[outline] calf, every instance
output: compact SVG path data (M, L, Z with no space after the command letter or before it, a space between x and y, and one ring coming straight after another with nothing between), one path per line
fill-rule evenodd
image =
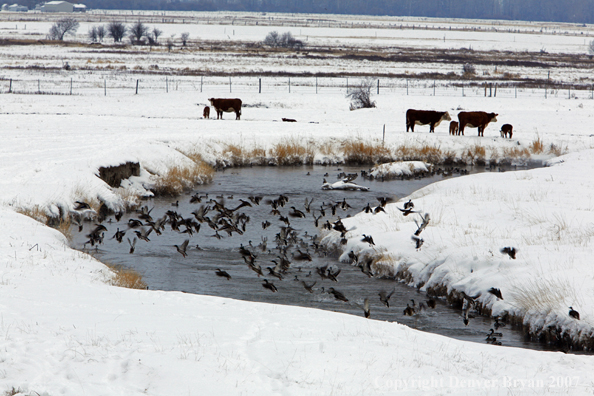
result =
M449 130L449 134L452 135L456 135L458 131L458 125L459 125L457 121L451 121L450 123Z
M502 135L500 136L506 138L508 137L511 139L513 135L513 126L510 124L505 124L503 125L502 125L500 133Z
M223 119L223 112L235 112L237 121L239 120L241 115L241 111L242 101L237 98L231 99L213 98L208 99L210 103L215 109L217 113L217 119Z
M409 127L413 133L414 131L414 125L430 125L430 133L434 132L434 128L439 125L443 121L450 121L451 118L448 112L442 112L423 110L419 110L409 109L406 113L406 130L408 133Z
M205 106L203 112L203 118L208 119L210 114L210 108L209 106Z
M464 135L464 128L467 126L473 128L478 128L478 136L484 136L484 130L489 123L498 121L496 117L499 114L493 113L488 113L481 111L476 112L461 112L458 114L459 126L458 130L460 134Z

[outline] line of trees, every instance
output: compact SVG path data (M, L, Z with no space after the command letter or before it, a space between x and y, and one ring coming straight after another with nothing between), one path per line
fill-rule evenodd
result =
M122 22L112 21L106 25L92 26L88 32L88 38L93 42L101 42L107 37L112 38L114 42L118 43L123 41L127 34L132 44L141 45L147 44L152 45L158 45L158 38L163 35L163 31L155 27L151 29L150 27L139 21L128 26ZM186 46L189 38L189 33L185 32L180 35L183 46ZM173 45L172 41L168 39L167 44L170 50Z
M221 11L247 11L270 12L354 14L373 15L411 16L458 18L502 19L536 21L554 21L561 22L594 23L594 8L592 0L426 0L377 0L371 1L351 0L201 0L87 0L83 1L89 8L110 9Z

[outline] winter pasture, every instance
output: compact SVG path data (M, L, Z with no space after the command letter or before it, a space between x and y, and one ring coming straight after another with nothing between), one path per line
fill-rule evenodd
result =
M467 395L591 395L594 362L589 354L542 352L465 342L416 331L399 324L324 311L188 294L116 287L117 274L87 254L71 249L64 227L78 200L115 210L131 210L155 189L181 190L210 179L213 166L308 163L332 164L419 160L454 167L460 163L482 166L512 164L520 170L467 176L439 182L386 205L386 214L361 214L342 221L349 231L341 260L348 266L350 251L372 260L371 270L378 276L394 276L417 288L456 301L472 295L483 312L523 327L527 334L557 343L566 352L592 351L594 336L594 271L591 264L594 230L594 149L592 82L587 46L594 31L590 27L524 23L297 15L120 13L113 15L97 11L82 16L78 34L60 45L44 39L56 16L0 13L0 136L0 391L7 395L317 395L444 394ZM417 126L414 133L406 133L404 114L408 108L449 111L454 121L460 110L482 110L499 114L480 139L471 127L464 136L449 136L445 122L429 135L427 126ZM112 18L126 18L126 24L141 18L173 41L174 48L87 43L87 30ZM226 112L224 120L202 119L202 109L211 97L240 97L244 104L240 121ZM345 84L356 85L368 75L373 81L375 108L350 111ZM302 52L269 49L256 45L270 30L289 31L306 45ZM128 162L141 164L139 174L112 188L98 177L99 169ZM411 198L419 212L431 215L418 250L411 238L420 215L403 216L398 209ZM462 77L463 57L445 61L434 53L470 55L477 73ZM323 244L339 244L340 233L321 229ZM499 129L505 122L514 125L514 139L500 138ZM485 96L484 82L499 86L497 95ZM540 161L548 166L522 171L526 161ZM188 48L180 47L179 35L190 32ZM515 259L500 252L503 247L517 248ZM375 247L361 241L362 234L373 235ZM570 305L580 313L580 321L568 315ZM400 53L410 55L412 62L395 56ZM488 292L499 288L502 299Z

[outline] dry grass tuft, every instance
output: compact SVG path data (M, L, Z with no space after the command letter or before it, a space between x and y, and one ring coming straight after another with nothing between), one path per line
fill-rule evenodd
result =
M174 166L170 168L166 174L159 178L155 184L155 192L160 195L165 195L176 196L195 187L198 184L210 183L214 175L214 169L209 165L200 159L201 160L193 160L193 164L186 166Z
M142 280L142 276L137 272L131 269L127 269L117 265L105 264L113 273L113 277L110 278L107 283L114 286L129 288L134 289L147 289L146 283Z
M510 147L507 147L503 148L503 156L506 158L529 158L531 154L530 155L530 151L526 148Z
M385 147L379 142L365 142L352 140L348 140L343 144L343 148L345 163L350 164L370 164L386 162L393 160L390 150Z
M72 235L71 226L72 224L71 219L68 215L66 219L60 219L59 223L57 224L55 228L60 232L70 241L72 240Z
M516 285L510 293L515 300L517 306L525 312L532 311L542 312L547 314L551 311L560 307L564 308L568 305L574 304L574 302L580 301L574 289L567 280L555 279L548 279L539 278L537 281L531 281L525 285Z
M558 146L553 143L552 142L548 150L548 153L558 157L559 156L566 154L568 152L567 147L559 146Z
M331 141L326 141L320 144L319 143L318 149L321 154L325 156L335 156L336 154L336 149L334 143Z
M484 146L474 145L468 149L462 154L462 158L469 164L482 164L486 163L486 150Z
M454 164L456 160L456 154L454 151L450 150L449 150L442 153L443 159L443 163L447 165L452 164Z
M79 184L73 190L72 194L75 198L74 199L75 201L79 201L87 203L91 208L93 210L98 213L101 203L97 197L88 195L88 188L84 186Z
M229 143L225 148L222 153L224 157L229 157L232 165L237 166L241 166L245 165L245 156L244 151L242 146L233 145Z
M540 138L541 137L537 137L530 145L529 147L531 152L534 154L538 154L542 153L545 149L544 144Z
M50 226L56 229L62 233L68 240L72 240L72 234L70 229L71 225L71 220L69 216L64 219L60 218L60 219L50 217L45 210L42 209L40 205L36 205L31 208L17 208L16 212L25 215L39 222Z
M270 151L271 156L279 166L290 165L313 164L314 153L313 146L307 145L303 145L295 139L287 139L275 145Z
M250 150L247 155L253 161L257 162L264 161L266 158L266 149L265 149L261 147L257 147Z
M424 145L417 150L418 154L417 155L419 160L432 163L437 163L441 162L442 156L443 153L439 147Z
M42 207L38 205L34 205L33 207L29 208L21 208L23 207L16 208L16 212L27 216L46 225L49 220L49 217L46 211Z
M138 193L125 188L119 188L113 189L114 193L120 197L124 205L123 210L127 211L136 209L141 203L141 197Z

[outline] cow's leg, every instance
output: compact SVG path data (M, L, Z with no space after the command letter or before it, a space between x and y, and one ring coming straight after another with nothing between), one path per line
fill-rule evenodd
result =
M237 111L235 111L236 115L236 120L240 120L240 111L235 110Z
M430 126L430 133L434 133L434 131L435 123L431 123Z

